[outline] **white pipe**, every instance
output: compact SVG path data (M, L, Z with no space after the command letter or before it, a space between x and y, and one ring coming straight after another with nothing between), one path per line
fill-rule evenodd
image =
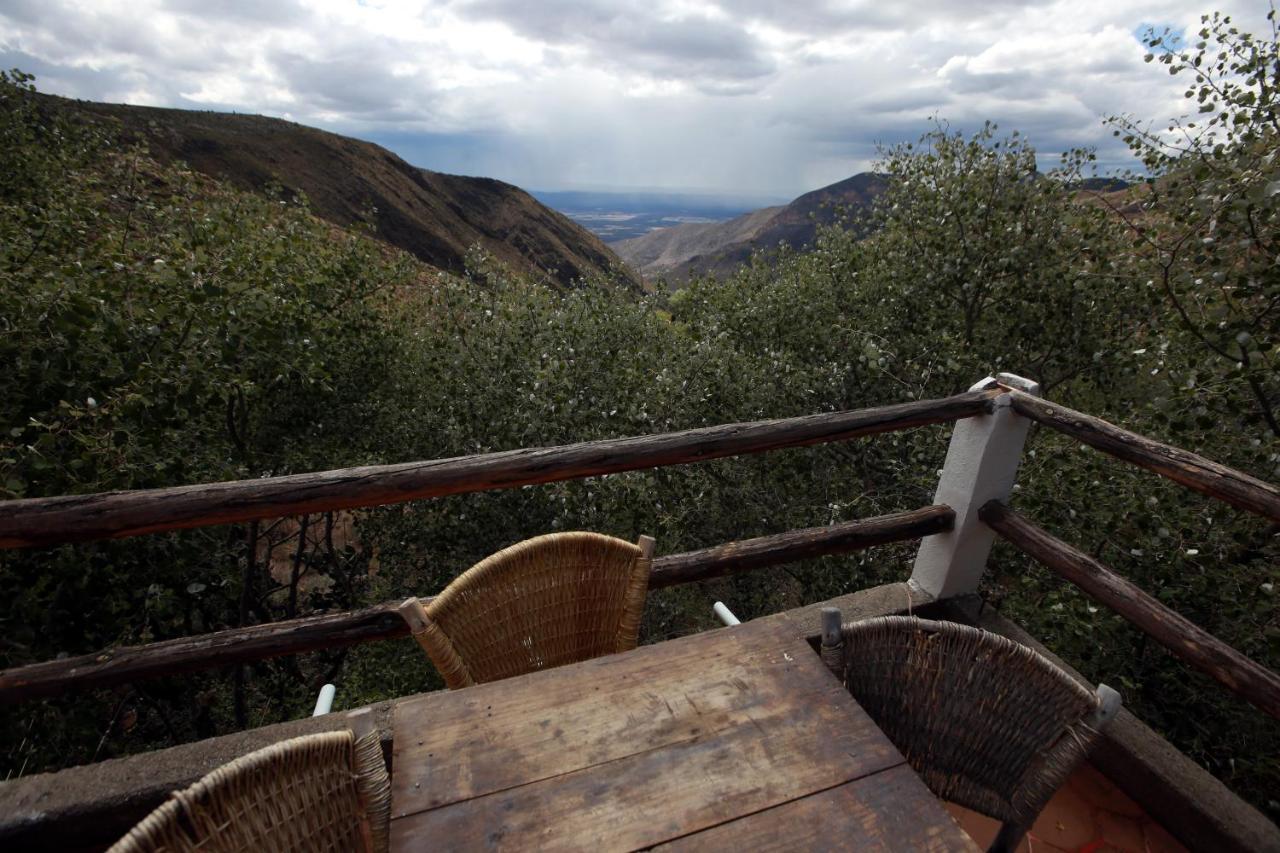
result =
M336 691L335 685L331 683L326 683L320 690L313 713L313 717L325 715L330 713L335 695Z
M714 614L727 626L735 626L740 624L740 621L722 602L716 601L713 606Z

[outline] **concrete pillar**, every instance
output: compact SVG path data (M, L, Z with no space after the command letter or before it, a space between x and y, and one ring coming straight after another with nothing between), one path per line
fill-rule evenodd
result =
M993 414L967 418L956 422L934 501L951 507L957 516L951 532L924 537L918 552L910 580L912 584L938 599L974 592L978 589L995 533L978 519L979 508L990 499L1007 500L1011 493L1030 421L1011 410L1009 394L995 398ZM1003 373L975 384L970 390L986 390L1001 384L1038 396L1041 392L1038 383L1010 374Z

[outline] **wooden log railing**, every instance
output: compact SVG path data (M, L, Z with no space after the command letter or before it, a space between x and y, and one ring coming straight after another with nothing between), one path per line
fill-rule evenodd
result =
M1118 458L1152 471L1191 489L1275 521L1280 521L1280 488L1185 450L1156 441L1123 429L1098 418L1014 389L1009 389L1013 410L1024 416Z
M135 536L149 533L403 502L418 499L539 484L845 440L866 435L954 421L988 412L997 389L896 405L775 420L722 425L670 433L381 466L372 466L259 479L145 490L14 500L0 504L0 548L15 548Z
M997 501L989 501L979 510L980 518L1003 538L1080 588L1096 601L1112 609L1172 652L1177 657L1207 674L1230 690L1272 716L1280 720L1280 677L1189 621L1098 561L1050 534Z
M110 650L84 656L49 661L0 671L0 705L52 696L75 690L101 688L270 658L405 636L409 633L395 601L347 612L319 615ZM947 506L929 506L920 509L761 537L658 558L651 565L650 588L663 588L820 556L848 553L881 544L912 540L951 529L955 513Z

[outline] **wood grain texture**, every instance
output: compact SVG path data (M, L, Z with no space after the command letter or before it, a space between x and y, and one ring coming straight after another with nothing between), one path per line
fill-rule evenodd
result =
M396 710L393 795L396 817L560 775L665 745L692 740L729 727L750 723L753 714L778 703L788 703L792 693L811 697L831 691L833 679L812 665L812 650L772 628L752 628L743 632L712 631L539 673L537 677L509 679L447 694L429 694L401 703Z
M1280 488L1185 450L1155 441L1097 418L1016 390L1010 390L1013 409L1020 414L1116 457L1152 471L1189 488L1274 521L1280 521Z
M210 669L233 664L408 635L409 630L391 602L354 611L327 614L227 630L138 646L110 649L93 654L38 663L0 671L0 705L52 696L75 690L96 689L148 679Z
M997 501L990 501L980 509L980 518L1005 539L1083 590L1095 600L1115 611L1172 652L1177 657L1205 673L1242 698L1274 717L1280 718L1280 676L1257 663L1164 605L1098 561L1050 534Z
M634 849L665 842L902 765L904 760L865 713L825 670L808 644L769 625L748 625L696 635L617 655L446 694L419 697L397 708L393 788L393 848L412 849L426 845L448 849ZM917 791L901 805L928 823L951 821L919 779Z
M763 716L744 726L732 726L705 737L688 740L520 787L392 821L392 847L411 850L428 842L438 849L633 850L649 846L855 778L883 770L889 758L858 752L871 745L841 730L822 704L787 706L788 715Z
M690 850L711 853L728 850L767 851L857 850L869 853L906 853L910 851L979 851L978 847L945 811L920 807L921 797L933 797L916 774L905 764L795 800L660 845L653 849L662 853L685 853Z
M777 420L730 424L663 434L588 442L549 448L518 450L393 465L371 466L268 478L157 489L6 501L0 518L0 549L128 537L149 533L386 504L455 494L511 488L837 441L878 433L953 421L987 412L995 390L855 411L827 413Z
M0 705L52 696L75 690L93 689L316 650L409 636L409 629L398 612L399 602L387 602L360 610L318 615L136 646L110 649L97 653L0 670ZM953 513L948 507L937 506L818 528L773 535L654 559L649 586L657 588L825 555L843 553L885 542L911 539L950 528Z

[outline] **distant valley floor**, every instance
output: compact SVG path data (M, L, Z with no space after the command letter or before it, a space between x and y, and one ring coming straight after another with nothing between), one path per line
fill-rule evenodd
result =
M644 236L655 230L691 224L709 224L726 221L777 201L769 198L719 198L708 196L667 194L646 192L629 193L619 192L551 191L532 193L538 201L567 216L608 243Z

